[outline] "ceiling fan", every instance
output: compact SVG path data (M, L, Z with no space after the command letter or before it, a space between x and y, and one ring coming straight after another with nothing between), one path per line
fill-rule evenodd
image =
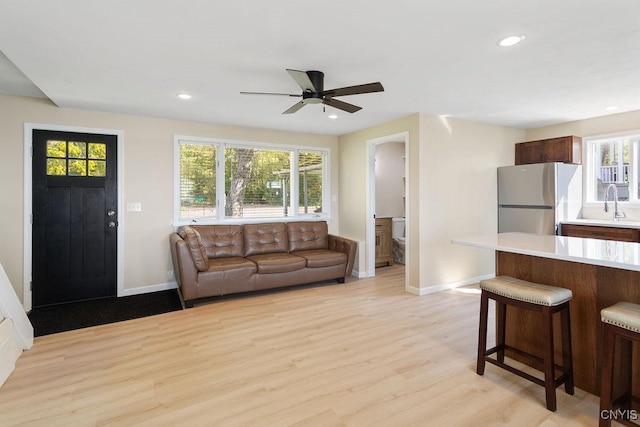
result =
M333 97L380 92L384 91L382 84L378 82L326 90L324 90L324 73L320 71L303 71L286 69L289 74L302 89L302 94L271 93L265 92L240 92L241 94L258 95L277 95L293 97L302 97L302 99L281 114L289 114L294 113L307 104L316 104L321 103L350 113L354 113L362 109L361 107L335 99Z

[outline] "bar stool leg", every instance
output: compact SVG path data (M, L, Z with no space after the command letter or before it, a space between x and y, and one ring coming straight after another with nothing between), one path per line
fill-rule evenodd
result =
M507 304L500 302L496 302L497 306L496 321L497 327L497 331L496 344L498 348L497 355L497 360L502 363L504 363L505 351L504 352L505 340L506 318Z
M566 308L561 310L562 347L563 357L563 369L565 376L565 392L570 395L574 395L573 369L572 360L572 345L571 340L570 317L570 310L568 304Z
M547 306L542 307L543 321L543 332L542 330L543 340L544 368L544 379L547 409L551 411L556 411L556 401L554 373L553 325L551 307Z
M604 412L612 409L613 378L615 345L615 336L612 327L608 324L603 324L603 347L604 351L602 363L600 400L600 414L599 427L607 427L611 426L611 421L609 415L604 413Z
M478 349L477 360L477 375L483 375L485 370L485 357L487 342L488 302L488 294L483 290L481 294L481 304L480 309L479 330Z

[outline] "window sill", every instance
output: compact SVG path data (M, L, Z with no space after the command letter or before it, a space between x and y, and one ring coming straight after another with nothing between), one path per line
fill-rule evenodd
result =
M640 209L640 201L635 202L625 201L619 201L618 203L620 207L627 208L636 208ZM583 207L590 208L596 208L598 207L603 208L604 205L604 201L600 201L596 202L587 202L583 203ZM609 200L607 204L611 205L615 202Z
M206 218L190 220L185 220L174 222L173 227L176 228L187 225L240 225L247 224L270 223L281 223L305 221L325 221L330 224L332 219L327 216L300 216L296 217L270 218L242 218L226 219L221 221L215 218Z

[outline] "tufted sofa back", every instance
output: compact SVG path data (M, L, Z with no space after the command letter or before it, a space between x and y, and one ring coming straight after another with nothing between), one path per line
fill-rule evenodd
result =
M203 225L201 226L191 226L199 233L208 258L239 257L244 257L244 251L242 225Z
M289 250L286 228L284 223L264 223L262 224L244 224L243 229L245 243L244 248L244 256L249 256L253 255L269 253L288 252Z
M208 259L231 257L241 257L260 254L319 249L328 249L329 245L328 227L326 222L304 222L247 224L243 225L197 225L180 227L179 234L189 243L195 261L201 261L202 266L198 266L200 271L206 271L208 267Z
M287 223L287 229L289 241L289 250L292 251L319 249L328 249L328 228L327 223L323 221L324 222L291 222Z

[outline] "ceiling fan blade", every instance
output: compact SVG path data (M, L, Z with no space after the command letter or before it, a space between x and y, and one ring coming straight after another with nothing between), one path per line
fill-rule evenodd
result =
M325 98L323 101L324 104L350 113L355 113L363 108L349 103L338 100L330 98Z
M324 91L325 96L333 97L338 96L342 96L360 94L370 93L377 92L381 92L385 90L380 82L374 82L376 83L371 83L353 86L338 88Z
M281 93L261 92L249 92L241 91L240 94L245 95L274 95L283 96L296 97L300 97L303 95L299 94L291 94Z
M305 71L294 70L290 69L285 69L290 75L302 89L304 91L318 92L314 85L309 76Z
M291 114L296 112L302 108L305 104L304 105L303 101L301 101L295 104L291 107L283 112L282 114Z

